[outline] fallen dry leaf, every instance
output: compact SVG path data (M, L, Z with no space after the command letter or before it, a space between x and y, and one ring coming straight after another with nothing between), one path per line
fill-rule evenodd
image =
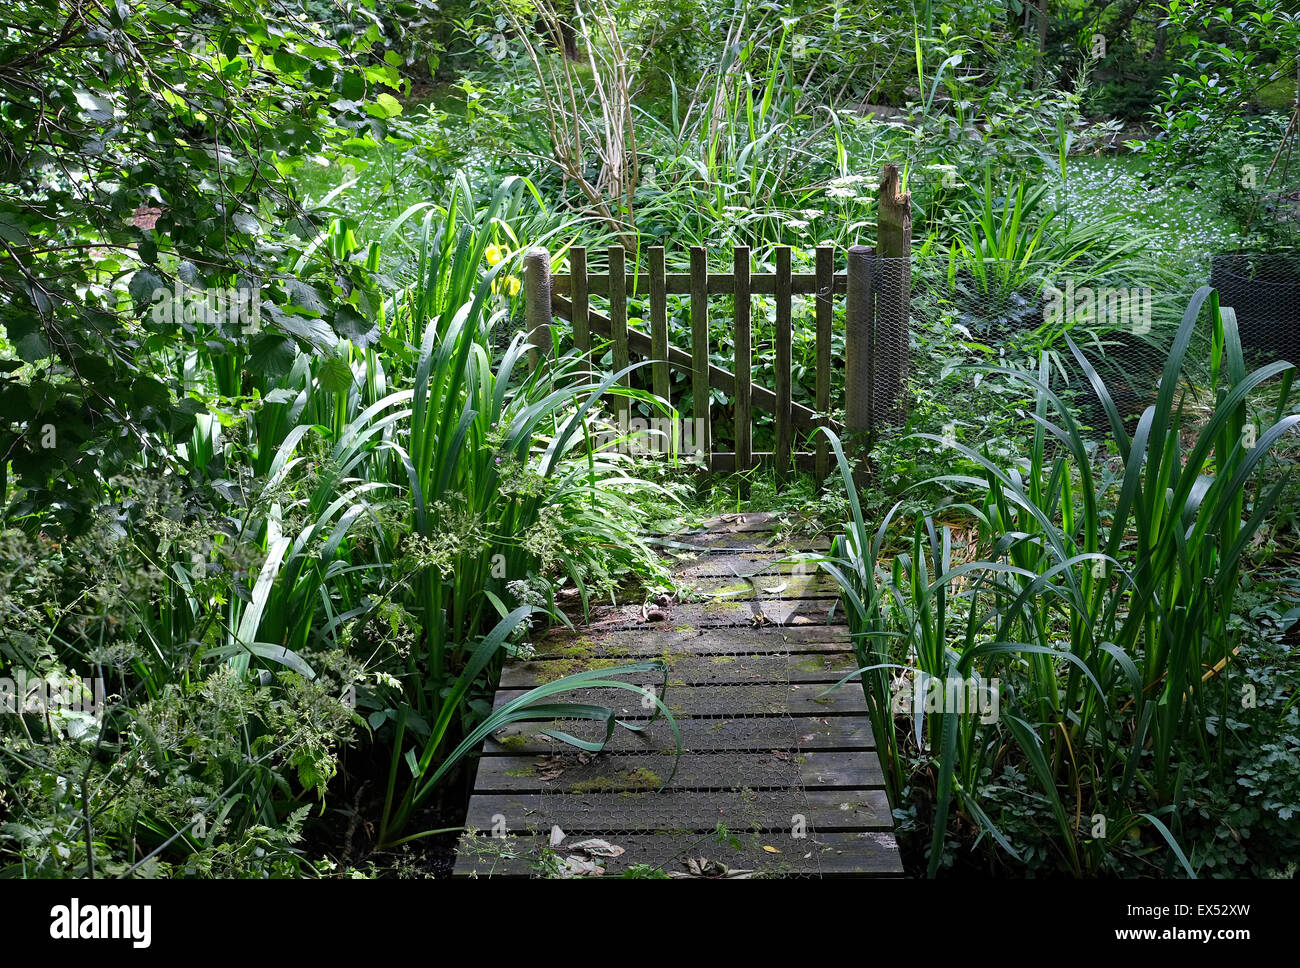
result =
M590 876L599 876L605 874L605 868L598 865L594 862L577 856L567 856L562 863L560 873L561 877Z
M673 871L668 873L670 878L690 878L695 877L717 879L750 879L756 871L727 868L725 864L701 857L702 858L689 858L686 862L687 872Z
M593 857L614 858L626 853L624 848L601 839L590 839L569 845L568 850L581 851Z

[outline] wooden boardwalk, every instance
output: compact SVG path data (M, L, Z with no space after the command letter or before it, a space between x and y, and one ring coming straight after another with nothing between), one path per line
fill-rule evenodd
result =
M538 732L554 725L581 738L599 739L594 723L518 723L494 735L483 748L456 867L457 876L529 877L551 873L616 875L637 864L678 877L901 875L902 869L861 688L855 679L830 694L826 692L856 665L835 587L814 565L772 564L793 551L826 548L825 541L776 544L770 515L728 515L676 540L699 551L671 550L682 594L649 619L642 606L596 608L588 627L553 634L536 644L536 658L506 666L496 698L497 707L539 684L577 672L659 657L670 667L665 700L679 723L684 751L670 784L675 746L671 727L662 718L642 733L619 728L603 753L586 754ZM649 718L635 694L626 690L588 689L549 700L609 705L628 721ZM663 677L647 674L624 681L657 685Z

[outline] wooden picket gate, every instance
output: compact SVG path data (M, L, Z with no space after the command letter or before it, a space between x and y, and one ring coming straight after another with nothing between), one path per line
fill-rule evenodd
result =
M860 245L849 248L844 271L836 272L834 248L817 247L813 273L792 273L790 247L775 248L775 272L752 273L750 247L734 248L731 272L708 272L706 248L691 247L689 273L668 273L663 246L648 247L648 269L639 275L628 272L626 249L610 246L606 272L589 272L587 248L574 245L568 252L569 273L551 275L549 252L536 247L524 257L525 307L535 361L552 353L554 317L570 322L574 347L589 355L595 335L611 341L614 371L623 370L634 356L650 361L652 392L671 403L670 367L689 373L693 411L702 439L696 441L711 472L744 471L770 461L782 480L794 464L824 480L831 470L828 441L818 433L814 451L793 453L794 429L811 430L821 426L869 438L902 405L906 378L910 289L910 195L900 192L896 166L886 164L880 190L879 242L875 250ZM816 354L815 410L792 400L792 304L794 295L815 296ZM775 388L752 383L751 296L773 294L776 303ZM733 296L735 360L730 372L709 362L710 296ZM845 297L845 418L843 424L830 419L833 301L839 294ZM715 451L709 388L718 389L734 398L735 451ZM689 352L668 343L667 296L688 295L692 346ZM776 429L776 451L755 453L752 448L752 417L754 407L773 413ZM648 288L649 333L628 326L628 296L641 281ZM607 299L607 315L592 309L591 296ZM614 406L625 414L629 401L618 396Z

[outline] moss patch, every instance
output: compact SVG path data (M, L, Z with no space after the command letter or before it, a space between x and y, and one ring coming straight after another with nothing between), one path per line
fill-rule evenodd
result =
M572 793L610 792L627 793L638 790L657 789L663 786L663 780L653 771L643 766L632 770L620 771L611 776L601 776L586 780L578 781L569 786Z

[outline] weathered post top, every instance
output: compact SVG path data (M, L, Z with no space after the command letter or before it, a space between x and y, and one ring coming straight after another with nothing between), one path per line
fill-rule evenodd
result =
M528 250L523 257L523 266L525 297L525 313L529 342L535 348L529 350L528 356L530 369L535 369L540 362L551 355L553 347L550 327L552 322L550 255L545 248L535 247Z
M911 193L901 191L901 179L898 164L888 163L883 166L878 205L878 238L877 253L884 258L904 257L910 254L911 238Z

